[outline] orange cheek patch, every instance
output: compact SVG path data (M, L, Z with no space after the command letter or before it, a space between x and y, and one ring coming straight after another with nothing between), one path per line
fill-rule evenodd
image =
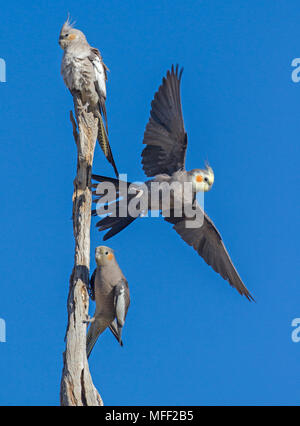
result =
M112 260L113 258L113 254L109 253L111 254L108 254L107 258L109 259L107 260Z
M76 35L74 34L70 34L68 37L69 40L74 40L76 37Z
M198 182L202 182L203 181L203 177L201 175L197 175L196 177L196 181Z

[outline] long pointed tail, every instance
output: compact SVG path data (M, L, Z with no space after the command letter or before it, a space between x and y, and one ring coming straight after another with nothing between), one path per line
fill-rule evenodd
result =
M120 191L120 184L122 183L122 188L128 188L131 183L129 182L124 182L114 178L110 178L98 175L92 175L93 179L98 182L109 182L114 184L115 189L115 193L113 194L113 198L109 198L107 194L105 194L106 198L106 203L112 203L108 205L106 205L108 208L107 212L109 215L103 218L95 224L97 228L101 231L109 229L109 231L104 235L103 240L105 241L118 233L132 223L136 218L132 216L128 215L124 217L120 215L120 211L124 212L124 205L122 204L122 210L120 204L126 201L117 198L122 197L122 193ZM93 191L93 195L98 195L93 201L97 203L102 201L103 196L99 196L97 191ZM127 194L127 203L137 195ZM98 214L97 210L92 210L92 215L96 216ZM98 184L93 184L92 187L97 188Z
M122 329L121 331L121 335L119 332L116 320L114 320L109 326L110 330L117 340L119 342L120 346L123 346L122 336Z
M98 320L94 320L96 321L92 322L87 333L86 346L87 357L89 358L91 352L99 336L107 327L105 324L105 326L101 324Z
M101 96L99 100L99 106L100 112L103 117L105 122L105 126L107 135L108 135L108 130L107 115L105 102L106 100L105 98Z

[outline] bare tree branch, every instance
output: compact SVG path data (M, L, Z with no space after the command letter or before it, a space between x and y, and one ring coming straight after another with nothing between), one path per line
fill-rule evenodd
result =
M69 292L67 304L68 314L68 324L66 334L66 349L63 355L63 369L61 382L60 397L61 405L68 406L102 406L103 402L97 390L93 384L86 355L86 330L87 326L84 322L88 316L89 296L87 291L89 280L90 250L91 196L90 181L94 152L98 129L98 120L92 113L88 113L83 110L80 98L75 95L74 100L75 113L78 125L78 132L74 117L71 111L70 116L73 128L73 134L77 147L77 173L74 182L73 205L73 228L75 243L75 252L74 265L70 280Z

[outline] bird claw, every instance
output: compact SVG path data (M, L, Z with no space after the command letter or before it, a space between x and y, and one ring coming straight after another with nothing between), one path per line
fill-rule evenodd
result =
M88 319L87 320L83 320L83 323L87 323L86 324L94 322L95 318L93 317L88 316Z
M77 109L79 114L87 113L88 111L89 104L87 101L85 104L81 105L77 105Z

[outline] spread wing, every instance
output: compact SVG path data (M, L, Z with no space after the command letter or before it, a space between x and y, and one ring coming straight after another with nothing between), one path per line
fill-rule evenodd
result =
M221 236L211 219L204 212L203 222L202 226L195 228L188 227L188 222L194 220L193 218L181 217L177 217L173 214L169 217L165 217L166 221L173 224L173 228L181 237L185 242L194 248L197 252L205 261L209 265L226 280L230 283L231 286L235 287L240 294L245 296L249 300L254 300L247 288L246 288L233 264L224 244ZM203 211L197 202L194 206L198 215L203 214Z
M145 130L143 143L147 145L142 152L142 162L145 173L149 177L165 173L169 175L173 174L177 170L185 168L185 157L187 145L187 135L185 131L182 113L180 94L180 84L183 68L178 74L178 65L175 70L172 65L171 71L168 71L151 104L150 118Z

